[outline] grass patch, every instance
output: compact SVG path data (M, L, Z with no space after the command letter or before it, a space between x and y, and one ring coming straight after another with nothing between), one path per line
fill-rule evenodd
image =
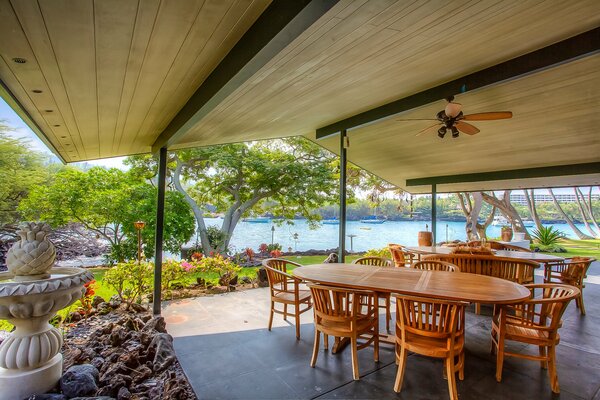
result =
M567 239L561 239L558 244L568 251L565 253L547 253L567 258L576 256L593 257L600 261L600 239L583 240Z

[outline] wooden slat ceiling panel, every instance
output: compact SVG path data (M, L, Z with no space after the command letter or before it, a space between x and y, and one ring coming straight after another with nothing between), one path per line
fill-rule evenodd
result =
M457 96L456 101L462 103L465 114L489 111L513 111L514 117L509 120L487 121L472 121L482 131L473 137L463 134L454 140L449 133L444 139L438 139L436 130L419 136L414 135L422 129L430 125L430 121L398 121L398 119L431 118L446 105L440 101L349 132L351 146L348 151L349 160L395 184L404 187L407 179L546 166L596 162L600 161L600 135L597 130L600 125L600 99L596 89L600 87L600 55L594 55L532 75L477 91ZM331 137L317 142L333 151L337 151L339 138ZM465 191L493 187L500 182L464 184ZM522 187L523 183L506 181L501 183L505 187ZM408 191L417 192L431 189L407 187ZM556 181L568 187L568 179L563 177ZM588 176L592 184L599 181L599 176ZM541 180L531 180L530 184L545 186Z
M341 2L256 75L183 136L175 148L217 143L298 135L309 135L317 128L366 110L512 58L588 30L600 24L600 2L590 0L568 3L556 0L543 2L489 1L413 2L381 1Z
M75 161L147 152L158 135L198 87L269 4L268 0L146 1L93 0L0 0L0 58L0 78L45 133L58 152L68 161ZM11 60L16 57L26 58L27 64L17 64Z

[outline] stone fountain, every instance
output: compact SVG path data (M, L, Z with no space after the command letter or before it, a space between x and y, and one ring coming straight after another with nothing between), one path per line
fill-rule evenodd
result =
M50 228L46 223L24 223L19 226L20 241L16 242L7 253L6 262L9 271L0 273L0 319L6 319L16 327L11 334L0 346L0 400L11 400L27 398L31 395L44 393L55 387L62 374L62 355L60 351L63 341L61 332L48 323L59 310L72 304L85 293L84 284L92 280L93 276L90 272L79 268L66 268L54 267L56 252L54 246L47 238Z

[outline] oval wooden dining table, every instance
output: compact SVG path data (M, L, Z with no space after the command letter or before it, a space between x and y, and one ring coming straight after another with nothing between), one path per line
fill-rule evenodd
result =
M306 281L340 287L369 290L377 292L394 293L441 299L490 304L508 304L520 302L529 297L530 291L525 287L516 283L498 278L488 276L464 273L418 270L409 268L385 267L378 267L350 264L336 263L338 264L317 264L299 267L293 270L292 274L296 277ZM345 347L347 341L336 338L331 352L337 353ZM383 343L395 344L395 335L381 334L380 339Z
M494 250L493 254L494 256L524 260L534 261L540 263L545 263L555 261L561 261L565 259L558 256L535 252L527 252L503 250ZM406 248L410 251L421 255L434 254L451 254L453 250L453 247L437 246L415 246Z

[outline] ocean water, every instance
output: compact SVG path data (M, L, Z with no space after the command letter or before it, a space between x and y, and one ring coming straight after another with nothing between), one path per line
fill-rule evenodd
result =
M305 220L296 220L290 225L284 223L281 227L272 223L254 223L242 222L238 223L230 243L233 250L241 251L249 246L256 250L261 243L271 244L273 233L273 241L282 245L283 250L304 251L312 249L323 250L338 247L338 225L320 225L318 229L310 229ZM375 248L385 247L389 243L398 243L409 246L417 246L418 232L426 229L426 223L431 231L431 221L387 221L382 224L364 224L357 221L348 221L346 227L346 235L357 235L352 238L352 250L357 251L364 251ZM438 221L437 226L437 241L454 240L466 240L465 222L452 222ZM554 226L565 233L569 237L576 237L567 224L555 224ZM500 226L490 226L487 231L489 237L500 237ZM221 226L222 220L217 218L211 219L204 219L207 225ZM351 250L351 240L346 236L346 249ZM194 244L197 239L193 238L188 244ZM528 228L530 232L536 228ZM293 238L297 233L297 241ZM275 227L274 233L270 230Z

